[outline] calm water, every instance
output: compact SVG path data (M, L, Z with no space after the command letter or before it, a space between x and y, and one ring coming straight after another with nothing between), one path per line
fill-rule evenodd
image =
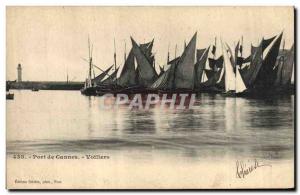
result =
M109 153L130 155L132 151L144 158L155 155L165 156L170 155L188 159L233 157L250 157L270 159L293 159L294 137L294 96L269 99L226 98L219 95L202 94L197 97L196 108L189 110L175 110L155 108L148 110L130 110L126 107L109 110L104 110L100 108L101 97L88 97L81 95L79 91L45 91L33 92L29 90L14 91L16 100L7 101L7 150L8 154L17 153L63 153L67 154L74 153Z

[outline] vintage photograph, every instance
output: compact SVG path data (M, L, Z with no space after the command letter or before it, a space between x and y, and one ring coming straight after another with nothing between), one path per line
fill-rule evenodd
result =
M295 63L294 28L295 8L291 6L243 6L239 7L163 6L121 6L6 6L6 189L153 189L157 190L174 189L290 189L295 188Z

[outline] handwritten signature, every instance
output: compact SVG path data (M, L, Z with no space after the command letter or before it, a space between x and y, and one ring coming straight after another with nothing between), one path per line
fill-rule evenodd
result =
M253 162L248 160L248 162L246 163L243 161L236 161L236 174L237 178L244 178L255 170L259 168L259 167L263 167L267 166L271 167L271 165L267 164L263 164L258 162L255 158Z

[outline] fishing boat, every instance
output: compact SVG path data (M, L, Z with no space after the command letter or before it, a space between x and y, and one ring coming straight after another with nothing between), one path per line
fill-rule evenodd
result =
M180 57L176 58L170 62L170 66L168 70L167 70L151 85L150 89L157 89L159 93L193 93L194 89L194 77L195 55L196 45L197 33L195 33L190 41L187 46L185 46L183 53Z
M150 42L138 45L135 40L131 36L132 47L127 57L126 56L126 48L125 51L124 60L124 64L119 77L117 77L118 67L112 75L106 79L102 81L98 87L100 87L96 94L102 95L108 92L115 94L121 93L126 94L132 94L139 93L144 94L154 92L154 90L149 89L149 86L153 84L154 81L158 78L158 74L155 70L155 62L154 64L155 59L152 50L154 39ZM107 86L109 87L102 87Z
M224 67L225 88L225 92L223 94L226 96L235 96L236 90L236 78L233 67L232 62L230 59L232 58L231 53L227 45L226 45L222 42L221 41L224 61L223 63Z
M88 96L95 95L96 95L96 90L93 85L92 82L92 70L93 66L92 59L92 47L90 45L90 41L88 37L88 46L89 56L88 63L89 65L88 76L85 81L84 83L84 87L81 89L81 93Z
M195 79L198 82L194 84L197 86L198 92L214 93L214 94L223 92L224 90L224 69L223 60L224 62L223 56L219 50L220 47L217 47L217 41L215 37L215 43L209 49L207 58L204 58L204 69L201 76L200 85L199 83L199 79L197 80L197 75L195 75Z
M10 81L6 81L6 99L9 100L13 100L14 98L14 94L9 92L9 91L11 87L11 82Z
M40 88L34 87L33 86L32 91L36 92L40 90L38 89Z
M153 44L154 40L147 43L139 44L131 37L132 48L126 56L126 45L125 43L124 62L123 66L117 67L116 56L116 48L114 40L114 64L104 70L93 64L91 55L92 51L89 42L89 60L85 60L89 63L89 73L84 86L81 92L86 95L103 95L107 93L116 94L121 93L126 94L169 93L167 94L182 93L221 93L225 96L245 96L266 94L270 92L281 93L285 93L294 91L292 80L294 68L294 45L288 50L282 49L282 55L278 54L282 34L266 39L263 38L258 46L251 45L251 54L245 58L243 56L243 37L235 45L233 51L226 42L217 43L217 38L215 38L215 43L205 48L196 49L196 42L197 34L196 32L187 45L185 44L182 56L176 57L177 44L175 47L175 56L173 60L170 60L169 51L168 47L167 63L163 66L159 66L160 70L159 75L155 69L155 58L152 52ZM98 69L102 72L96 77L92 77L93 67Z
M249 68L245 70L241 69L241 75L246 85L247 89L247 94L250 96L269 96L273 94L278 94L278 87L276 87L276 83L278 72L283 69L278 70L279 68L276 64L277 57L279 53L279 50L282 37L282 33L277 36L267 39L263 39L258 47L253 48L254 51L251 51L251 53L254 53ZM281 92L284 93L284 91Z
M9 100L13 100L14 98L14 94L12 93L8 93L10 92L6 93L6 99Z

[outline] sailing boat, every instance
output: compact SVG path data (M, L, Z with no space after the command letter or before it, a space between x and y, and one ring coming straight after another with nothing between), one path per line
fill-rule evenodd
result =
M217 42L217 37L215 37L215 42L213 46L212 47L211 54L214 56L211 58L209 58L209 64L208 62L209 67L206 67L205 72L207 77L207 81L201 84L207 92L218 93L224 91L225 86L224 67L224 58L222 52L222 45L220 39L218 39L218 45ZM219 45L219 47L216 46Z
M239 70L238 66L236 66L236 70L235 83L236 88L235 91L236 96L242 96L246 94L247 90L247 89L243 80L241 76L240 69Z
M226 45L221 42L222 46L222 52L224 60L223 65L224 63L224 67L225 85L225 93L228 94L233 94L235 93L236 85L235 79L235 75L232 63L232 61L230 61L229 52L229 51Z
M150 89L156 89L160 92L166 93L191 92L194 90L194 73L195 59L196 41L197 33L195 33L191 40L185 48L182 55L180 57L176 58L169 62L170 66L150 87Z
M197 91L201 91L201 83L206 82L204 81L208 80L207 75L206 77L205 66L207 61L210 48L210 45L208 48L202 49L197 49L197 58L196 56L197 61L195 65L195 80L194 78L195 90Z
M89 70L87 79L85 80L84 87L81 89L81 93L85 95L96 95L96 91L92 83L92 65L93 67L92 58L92 47L90 45L90 40L88 37L88 42L89 58L88 62L89 64Z
M151 86L158 78L158 75L155 69L154 65L155 59L153 53L152 55L152 50L154 39L151 42L138 45L135 40L131 37L132 49L132 50L134 57L134 62L136 63L135 76L135 77L132 74L132 79L135 78L135 84L133 86L123 90L128 91L125 93L147 93L151 91L152 91Z
M231 52L229 47L228 44L223 44L222 42L222 48L224 60L225 88L225 95L228 96L236 96L243 95L243 94L247 88L246 87L244 83L240 73L239 67L237 64L234 68L233 59L232 52Z
M6 81L6 99L9 100L13 100L14 98L14 93L10 93L9 91L11 87L11 82L10 81Z

